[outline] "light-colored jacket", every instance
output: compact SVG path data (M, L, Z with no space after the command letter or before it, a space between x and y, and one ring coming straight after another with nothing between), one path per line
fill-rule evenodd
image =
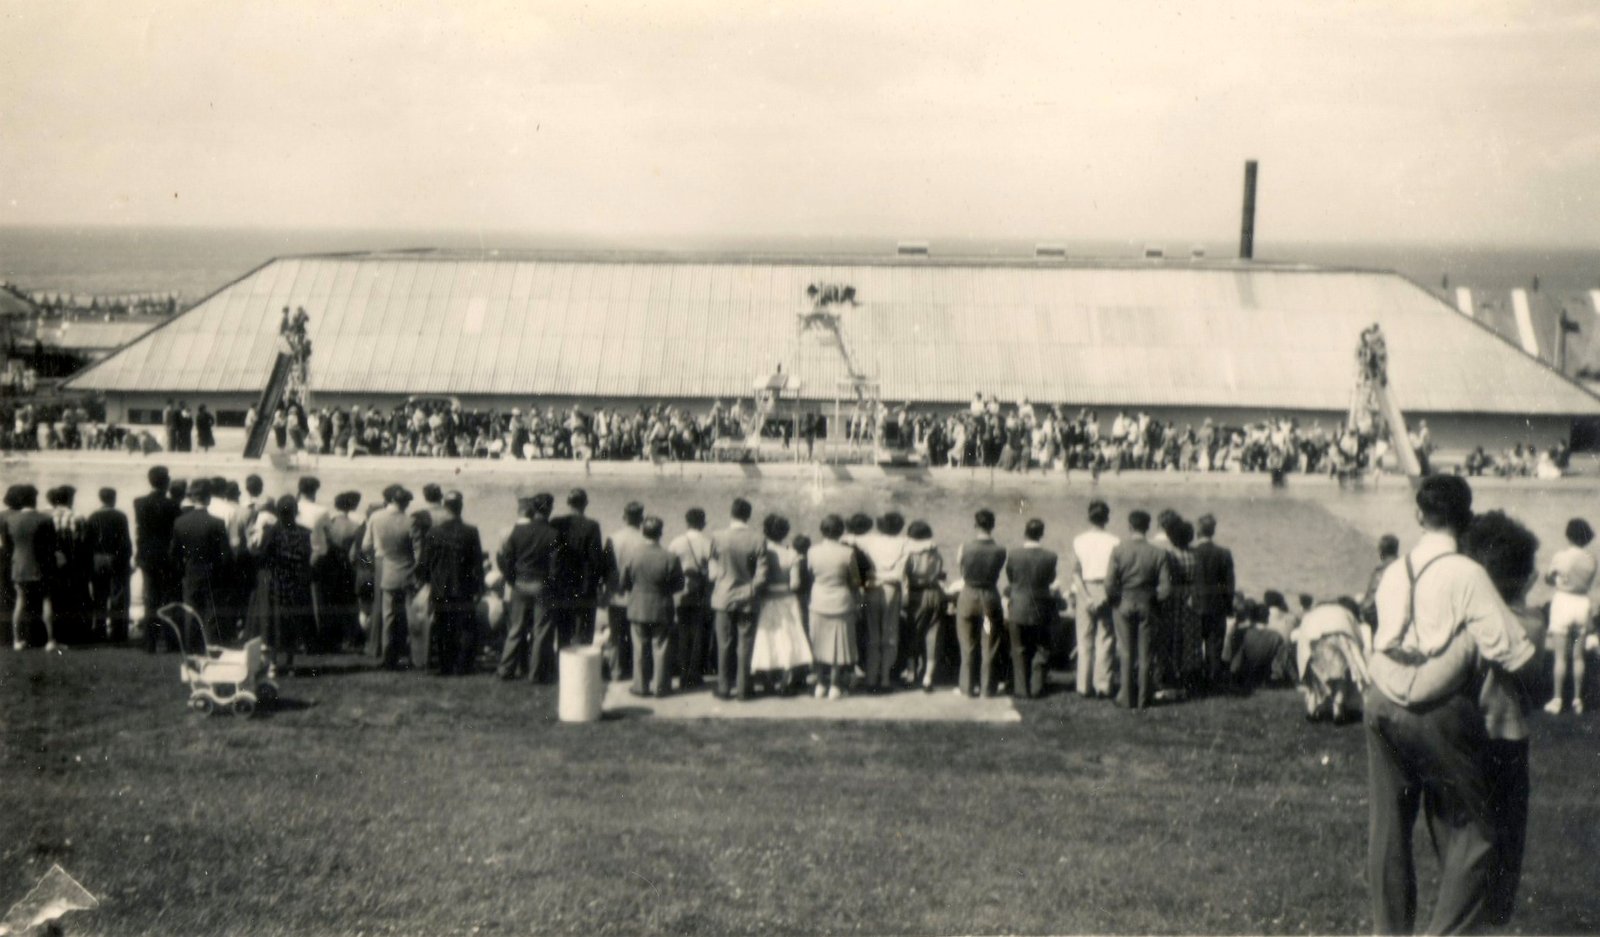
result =
M859 568L854 559L852 548L836 541L824 540L811 547L805 558L812 576L812 586L809 607L813 613L836 615L854 614L858 610L862 585Z

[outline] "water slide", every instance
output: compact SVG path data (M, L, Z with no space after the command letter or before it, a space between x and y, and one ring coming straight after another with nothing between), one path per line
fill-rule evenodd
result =
M284 351L279 351L268 382L261 394L256 405L257 418L247 437L244 453L245 458L258 459L264 454L268 437L271 431L272 416L286 388L294 362L293 356Z
M1409 434L1405 419L1389 387L1385 384L1375 388L1375 393L1381 412L1390 431L1391 450L1395 456L1399 466L1408 478L1417 479L1421 474L1421 466L1416 454L1410 443Z

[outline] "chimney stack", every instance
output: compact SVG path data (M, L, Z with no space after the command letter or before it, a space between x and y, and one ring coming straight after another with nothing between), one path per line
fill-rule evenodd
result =
M1239 255L1241 260L1253 260L1257 171L1257 160L1248 160L1245 165L1243 205Z

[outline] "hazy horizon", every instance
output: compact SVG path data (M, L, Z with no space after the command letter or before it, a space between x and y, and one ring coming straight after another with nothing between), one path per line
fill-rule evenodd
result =
M719 238L1236 242L1244 160L1261 161L1258 230L1263 243L1395 243L1582 248L1600 242L1600 128L1591 117L1600 92L1600 7L1575 0L1396 4L1367 0L1311 5L1239 0L1206 4L786 2L738 5L704 0L593 6L570 0L531 7L493 0L438 7L359 0L342 4L134 0L112 7L86 0L0 0L0 225L447 231L620 241Z

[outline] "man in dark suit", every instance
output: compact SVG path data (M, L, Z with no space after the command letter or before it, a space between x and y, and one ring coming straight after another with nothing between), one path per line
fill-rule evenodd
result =
M231 555L225 523L209 513L210 483L208 479L196 479L189 488L189 496L194 506L182 512L174 523L170 551L170 563L180 578L182 602L199 614L207 629L200 637L216 634L218 610L215 587L226 579ZM191 647L200 643L190 637Z
M1204 661L1204 677L1208 690L1215 690L1220 684L1224 674L1223 645L1226 632L1226 618L1232 608L1236 588L1234 562L1231 551L1215 542L1216 519L1209 512L1196 520L1197 538L1192 548L1194 563L1194 600L1199 622Z
M37 510L38 491L32 484L17 487L3 533L6 547L11 559L11 577L16 595L12 611L13 648L20 651L29 645L30 625L37 620L42 620L47 650L57 650L52 614L47 610L46 601L55 570L56 540L54 526L50 516Z
M396 483L384 490L385 506L369 518L362 548L374 555L378 611L376 615L381 636L380 642L382 666L386 669L397 670L413 666L413 654L420 661L416 666L425 668L427 644L425 637L413 644L409 618L409 600L416 577L416 558L411 519L406 514L412 499L411 492Z
M732 521L729 526L713 535L711 553L713 584L711 606L713 610L718 651L718 698L750 699L750 663L753 652L761 589L767 577L767 550L764 536L747 525L753 511L750 502L736 497L731 508Z
M156 610L179 599L180 595L171 565L171 553L173 526L179 514L179 504L169 496L170 476L166 467L158 465L151 468L147 476L152 491L134 501L135 531L135 556L142 580L143 625L147 652L156 652L160 632L164 630L155 616ZM171 651L177 648L177 636L168 632L164 642Z
M1040 544L1045 528L1044 522L1036 517L1025 524L1023 548L1009 554L1005 567L1009 586L1010 605L1007 621L1007 639L1010 645L1013 674L1013 696L1031 698L1043 696L1049 664L1049 637L1056 610L1057 555ZM987 638L984 643L984 683L988 685L992 642Z
M483 553L478 529L461 521L463 497L459 491L450 491L441 499L446 519L431 526L427 533L419 565L424 579L430 587L438 649L440 675L465 675L470 672L475 642L475 605L484 588Z
M644 518L640 532L644 541L632 550L621 575L621 588L628 597L628 616L636 656L630 692L637 696L666 696L670 691L672 670L670 652L675 616L673 595L684 586L684 575L681 563L677 556L659 544L664 524L659 517Z
M1160 603L1167 600L1171 592L1171 578L1167 551L1148 542L1146 538L1150 524L1149 513L1136 509L1128 516L1132 534L1113 549L1107 573L1106 595L1113 608L1117 649L1120 661L1121 681L1116 701L1120 707L1142 709L1148 706L1152 697L1150 659L1153 618Z
M567 497L569 513L552 521L559 540L552 575L553 592L552 613L558 646L573 644L592 644L594 637L596 603L605 579L606 568L603 538L599 524L584 515L589 500L584 489L574 488Z
M554 667L550 599L551 568L557 545L557 534L550 522L554 501L549 493L518 498L519 517L497 552L497 564L505 579L509 604L506 635L497 675L503 680L515 679L525 673L535 682L551 682Z
M92 630L97 638L120 644L128 639L131 567L133 548L128 518L116 505L117 494L114 488L105 487L99 490L100 507L85 521L85 531L91 562L91 590L93 606Z
M963 585L956 602L956 621L961 660L956 693L963 695L980 695L972 680L972 658L981 639L985 648L981 695L991 696L994 688L990 682L993 652L989 647L1004 627L1002 606L998 589L998 580L1006 565L1008 552L993 540L994 514L989 509L981 509L974 514L975 537L962 545L957 554L957 563Z

